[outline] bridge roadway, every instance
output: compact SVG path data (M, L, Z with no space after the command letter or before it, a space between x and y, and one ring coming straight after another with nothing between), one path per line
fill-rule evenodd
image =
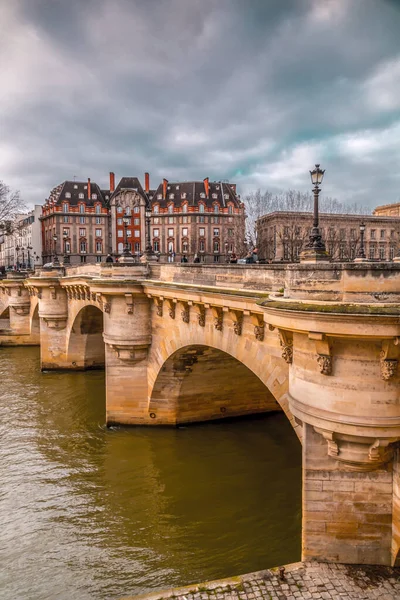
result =
M106 368L106 405L107 423L155 426L216 419L283 409L303 446L303 503L302 558L347 563L398 565L400 560L400 466L399 459L400 419L399 374L398 369L400 329L400 265L395 263L312 264L251 266L150 264L138 265L87 265L66 269L45 269L34 275L15 275L0 281L0 345L40 344L42 370Z

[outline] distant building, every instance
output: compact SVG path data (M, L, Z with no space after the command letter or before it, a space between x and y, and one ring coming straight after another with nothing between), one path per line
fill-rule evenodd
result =
M382 205L375 208L373 212L374 217L375 216L400 217L400 202L398 203L394 203L386 205Z
M41 205L35 205L34 209L26 214L18 215L13 222L10 222L8 232L6 231L0 238L0 266L6 268L33 268L42 264L42 245L41 224L40 220L42 207Z
M65 181L54 188L43 206L41 219L42 229L43 264L51 262L56 251L60 259L65 256L71 265L89 262L101 262L110 251L109 224L109 190L101 190L99 186L88 179L86 182Z
M360 225L363 221L366 227L364 237L366 257L372 260L381 261L394 259L399 249L400 219L386 216L377 216L373 215L320 214L320 230L327 249L333 260L338 261L352 261L357 255L360 243ZM312 227L313 217L311 213L304 213L284 211L280 211L264 215L257 220L256 228L259 257L269 260L296 262L299 258L300 253L308 242Z
M235 184L220 182L210 182L207 177L202 181L180 182L170 182L166 179L151 191L148 172L145 176L145 188L136 177L131 178L123 177L114 191L114 174L110 173L110 199L112 246L114 254L121 255L126 240L132 253L139 255L144 252L146 245L146 207L151 210L150 234L152 248L160 257L161 261L180 261L184 255L192 261L196 253L202 262L224 262L233 253L242 255L244 248L245 226L244 206L236 192ZM128 225L124 226L124 217L129 218Z

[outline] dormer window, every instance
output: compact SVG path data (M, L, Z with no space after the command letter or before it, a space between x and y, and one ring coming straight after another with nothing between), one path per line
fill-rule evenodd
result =
M157 198L158 200L162 200L162 194L157 194Z
M79 193L78 197L80 198L78 199L83 199L84 198L84 194L83 193Z
M171 214L173 213L174 208L172 204L171 203L168 207L168 213Z
M229 194L224 194L224 199L227 200L229 199Z
M157 204L155 204L153 208L154 215L155 214L159 214L159 205Z
M169 199L172 200L174 199L174 194L172 193L169 194Z
M101 207L98 203L95 208L95 212L96 214L100 214L101 212Z
M97 194L92 194L92 198L93 200L97 200Z
M217 187L216 185L216 190L219 190L220 188L219 184Z
M178 185L176 185L176 190L179 190L180 186Z
M181 195L181 199L186 199L187 197L187 193L183 192Z
M84 185L84 189L86 190L87 189L87 185Z
M201 192L200 194L200 198L205 198L206 197L204 192Z
M70 192L66 192L65 194L65 198L71 198L71 193Z
M218 197L216 193L213 193L212 196L213 199L217 199L217 197Z
M167 186L167 190L170 190L171 189L170 186Z
M231 205L229 205L228 209L228 213L231 214L233 214L233 206Z
M109 198L108 194L107 196L106 194L105 199L108 200Z
M187 213L188 209L188 207L187 203L184 203L182 207L182 211L185 213Z
M69 204L68 203L64 203L63 206L63 212L68 212L69 208Z
M79 207L79 211L80 213L84 213L85 212L85 208L84 204L80 204Z
M200 213L204 213L205 212L205 208L204 204L200 203L202 204L199 204L199 211Z
M74 189L78 189L78 185L74 184Z
M218 204L214 204L213 211L214 209L214 213L219 213L219 208Z

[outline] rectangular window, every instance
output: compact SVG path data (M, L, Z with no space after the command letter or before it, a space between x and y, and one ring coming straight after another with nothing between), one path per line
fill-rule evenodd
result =
M139 224L140 226L140 219L138 218L134 218L134 225L138 226Z
M100 241L96 241L96 253L101 253L102 251L102 242Z
M203 252L205 251L205 244L204 240L200 240L199 245L199 249L202 253Z
M350 232L350 237L352 240L355 239L356 235L356 231L355 229L351 229Z
M205 235L205 228L199 228L199 235L202 237L206 236Z
M214 227L213 232L214 237L218 237L219 235L219 228L215 228Z
M169 237L173 237L174 235L174 230L171 228L169 228L168 231L168 235Z
M84 254L85 252L86 254L86 241L81 241L80 244L80 253Z
M117 225L121 226L123 225L123 221L122 218L118 218L117 221Z
M205 221L205 217L204 216L200 216L199 218L199 222L202 223L206 222Z
M233 229L228 229L228 236L231 236L229 237L233 236Z
M371 229L371 239L375 239L376 230L375 229Z
M80 237L85 237L86 235L86 230L85 228L81 228L80 227L79 232Z
M64 245L65 253L67 254L71 252L70 242L69 241L65 241Z
M394 252L395 250L393 246L391 246L389 250L389 254L390 260L393 260L394 256Z
M79 223L81 224L85 224L85 217L83 216L82 215L79 219Z
M340 239L343 240L345 239L345 229L340 229Z
M95 219L96 224L102 224L102 218L100 217L96 217L96 221Z
M159 252L159 241L154 241L153 246L154 253L155 252Z
M96 237L102 237L102 229L96 229L95 232Z
M384 247L380 247L379 250L379 254L380 260L385 260L385 249Z
M138 213L140 212L140 207L136 206L135 206L133 210L133 212L137 214Z
M80 256L80 262L82 263L86 263L86 256Z
M118 230L118 237L122 238L123 236L123 232L122 230Z
M188 228L183 228L182 231L182 235L183 237L187 237L188 235Z
M375 246L371 245L369 251L369 256L371 260L372 258L372 261L375 257Z
M155 224L159 224L159 219L158 217L154 217L153 219L153 223Z
M69 218L68 216L64 216L63 218L63 222L65 223L69 223Z
M69 229L67 228L63 228L63 236L65 237L69 237Z
M130 229L128 229L127 232L127 237L131 237L132 233Z
M385 231L386 230L382 229L380 231L380 238L383 239L385 238Z
M136 237L140 237L140 230L135 230L134 235Z
M79 211L80 213L84 213L85 211L85 206L82 204L80 204L79 207Z
M168 220L169 224L173 224L174 222L174 217L169 217Z
M101 256L96 256L96 262L101 262L102 258Z
M159 229L154 229L153 232L153 237L159 237Z

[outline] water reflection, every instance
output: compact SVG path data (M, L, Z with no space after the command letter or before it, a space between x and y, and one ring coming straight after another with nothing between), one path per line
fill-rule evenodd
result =
M105 429L104 374L99 372L75 373L39 373L39 351L34 348L0 348L0 378L7 382L0 401L2 432L0 444L0 510L2 530L0 588L4 597L38 600L50 598L69 599L116 598L154 588L162 588L236 574L298 560L300 555L300 494L301 460L300 445L282 413L243 422L202 425L178 429Z

